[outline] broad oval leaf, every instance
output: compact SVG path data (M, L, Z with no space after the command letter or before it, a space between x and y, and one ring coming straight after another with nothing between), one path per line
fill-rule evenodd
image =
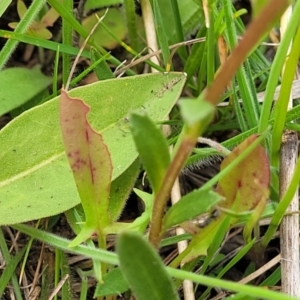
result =
M179 299L173 282L155 249L140 235L128 232L120 234L117 244L117 251L120 261L120 268L128 282L130 287L134 293L135 297L139 300L159 299L177 300Z
M104 10L97 11L96 13L90 15L83 19L82 24L86 31L90 32L97 22L99 18L103 17L105 13L105 17L101 22L109 28L113 35L117 37L119 40L123 40L126 36L127 32L127 27L123 15L120 11L115 8L110 8L106 14ZM96 44L106 48L110 50L116 48L119 44L113 36L105 30L105 28L101 25L97 27L92 35L92 38ZM83 40L81 40L81 44L83 44Z
M41 92L48 86L51 84L53 78L45 76L38 68L33 69L21 68L10 68L0 72L0 80L1 84L0 95L0 116L24 104L30 100L35 96Z
M2 166L0 174L0 225L18 223L52 215L62 212L76 205L80 202L70 168L65 156L59 124L58 97L49 101L22 114L4 128L0 133L0 159ZM93 128L101 133L111 154L114 169L112 178L114 179L121 175L133 162L138 157L128 125L128 116L131 111L146 111L150 117L156 120L164 119L178 99L185 82L185 75L181 73L174 73L162 74L158 73L117 79L112 79L77 88L69 92L70 97L79 97L92 107L88 117Z

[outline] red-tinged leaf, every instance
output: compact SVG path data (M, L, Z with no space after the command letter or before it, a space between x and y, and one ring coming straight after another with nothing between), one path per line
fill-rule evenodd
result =
M245 225L243 232L243 236L245 240L245 241L249 242L251 240L252 236L251 236L253 228L257 223L258 222L260 217L264 210L269 196L269 191L270 190L261 188L262 190L262 197L261 199L256 206L254 210L247 221L247 222Z
M102 136L91 127L87 120L87 115L90 109L81 99L70 98L66 91L62 90L60 102L60 121L62 134L66 153L76 184L81 200L85 214L86 220L82 231L69 246L75 246L91 236L93 234L101 234L101 230L111 222L108 212L108 204L110 189L112 173L113 168L109 151L103 140Z
M259 144L254 150L233 169L222 178L217 185L216 192L225 197L225 201L221 202L219 206L228 209L234 209L235 212L241 212L253 210L261 200L265 194L265 190L268 188L270 180L270 170L268 158L264 148ZM221 165L221 170L222 170L235 160L239 156L257 139L257 135L252 135L235 148L223 161ZM236 204L237 194L239 199Z
M215 191L226 199L220 202L217 206L233 211L233 213L239 213L247 211L254 210L253 214L249 219L245 231L245 236L248 237L253 227L264 209L268 193L268 189L270 178L270 171L268 157L263 147L259 145L249 154L220 180ZM185 256L182 261L187 262L196 257L202 255L206 255L208 247L210 247L214 237L226 215L220 211L220 215L206 227L196 231L191 242L185 252ZM230 164L246 150L257 138L257 136L252 135L233 150L223 161L221 165L221 171ZM235 222L236 218L231 218L230 223L232 226Z

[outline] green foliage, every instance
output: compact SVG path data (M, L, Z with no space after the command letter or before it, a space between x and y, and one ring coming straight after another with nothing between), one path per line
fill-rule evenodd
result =
M120 261L120 267L134 294L139 300L155 299L168 299L172 300L179 299L174 285L161 260L161 259L154 249L145 241L143 237L132 233L122 233L119 237L117 245L117 251Z
M124 277L124 276L119 267L118 267L109 271L103 278L104 283L99 283L95 291L94 297L98 297L111 295L120 294L127 291L129 287L128 283Z
M150 119L146 116L135 114L131 114L130 118L130 122L132 135L134 140L140 157L154 192L156 194L161 187L162 181L166 173L167 168L170 162L170 156L167 143L161 132Z
M19 299L21 294L18 282L15 273L17 267L25 252L27 247L25 246L20 250L18 252L14 257L11 257L9 251L5 242L5 239L2 230L0 232L0 248L4 258L6 262L6 266L4 271L2 273L0 279L0 296L2 296L9 281L12 280L13 286Z
M64 211L79 203L79 197L64 153L59 126L58 111L58 97L23 114L5 127L0 133L1 147L1 160L4 164L0 175L1 213L1 224L11 224L53 215ZM96 130L101 132L111 154L114 168L112 178L116 180L137 158L127 120L130 110L145 111L157 120L161 120L167 115L179 96L186 78L181 74L175 73L167 74L154 74L100 82L86 86L77 88L69 92L70 96L83 98L86 103L92 107L89 120ZM120 154L120 142L123 150L126 155ZM33 144L30 135L35 136ZM166 85L170 85L171 89L165 89Z
M126 28L124 19L122 15L118 10L111 8L107 13L104 18L103 23L110 28L114 35L116 35L120 40L124 39L127 33L127 28ZM100 45L107 49L111 49L115 48L118 44L111 35L106 32L101 25L96 29L91 38L92 38L95 44ZM98 19L97 20L96 14L100 19L104 15L104 11L99 11L94 14L89 16L83 20L82 25L87 32L90 32L93 27L96 23Z
M121 214L123 208L128 197L131 192L135 182L140 170L140 164L138 159L129 167L117 178L113 181L110 190L109 205L108 209L112 220L115 221L118 219Z
M0 72L0 81L2 86L7 88L1 88L0 93L0 115L7 113L23 105L33 99L34 97L42 92L51 84L52 80L51 78L46 76L37 68L33 69L19 68L9 68ZM9 87L15 87L13 88L8 88Z
M175 204L169 209L164 218L164 224L163 231L164 231L172 226L180 224L186 221L191 220L202 214L206 213L206 212L211 210L215 205L223 199L220 195L214 192L209 189L198 189L200 190L195 190L180 199L180 201Z
M101 2L97 0L87 0L85 4L85 9L89 10L91 9L95 9L103 7L105 7L113 5L122 4L123 2L123 0L102 0Z
M90 52L91 58L91 62L94 63L98 62L100 59L100 61L99 65L95 66L95 71L98 79L100 80L104 80L114 78L114 75L108 65L103 56L98 52L96 48L92 47L91 46Z
M299 160L289 187L278 205L266 204L268 198L278 200L278 163L282 132L287 128L298 129L299 105L287 112L287 106L295 68L299 59L299 18L300 4L295 2L293 14L272 65L264 58L263 47L255 48L287 6L290 1L257 2L254 8L257 19L248 27L245 37L240 39L246 29L240 19L245 10L236 12L231 0L199 2L192 0L150 1L156 29L156 37L160 50L156 55L161 65L157 65L138 53L146 46L141 19L135 15L135 0L86 1L82 21L73 11L74 1L47 0L48 5L43 1L36 0L27 8L20 0L17 11L20 18L11 24L13 32L0 30L0 36L9 39L0 52L0 68L4 66L19 41L39 46L39 57L45 58L43 48L56 51L52 96L43 99L52 92L47 88L52 81L36 69L9 68L0 72L0 83L14 87L0 90L0 113L16 117L0 131L0 225L10 224L15 229L55 247L55 286L65 274L70 273L64 250L90 258L94 266L87 270L76 269L82 281L81 299L87 298L88 284L87 276L93 276L98 281L94 297L105 297L128 292L141 299L179 299L175 285L181 280L191 280L208 288L199 298L205 299L213 286L237 293L233 299L294 299L288 296L252 286L221 280L224 275L249 252L266 248L275 233L298 186L300 173ZM219 173L201 187L184 196L172 207L168 206L171 190L183 168L196 162L207 164L214 160L215 155L225 156ZM72 81L73 86L93 69L99 82L59 93L57 86L67 83L71 66L72 56L78 53L73 29L77 32L81 43L85 40L97 19L89 10L98 10L99 17L104 14L103 7L118 4L124 6L110 8L106 16L95 32L80 56L91 59L91 65ZM72 241L39 229L17 223L64 213L76 236ZM222 257L218 252L229 230L236 224L244 227L243 235L246 243L226 265L210 271ZM11 259L4 236L0 231L0 244L7 266L1 277L0 292L11 278L18 299L22 298L14 272L24 250L20 251ZM144 212L130 223L118 221L131 190L144 202ZM161 247L190 239L189 247L170 262L170 267L165 267L157 252ZM213 134L226 129L241 132L232 138L225 136L222 145L214 142L214 148L194 148L199 136ZM272 216L271 223L257 248L252 232L258 238L257 221L267 216ZM160 71L174 69L186 70L187 74L177 72L137 75L141 61ZM61 36L55 36L51 42L51 27L58 16L62 17L62 43L56 42ZM169 122L173 129L170 136L165 137L160 127L177 102L179 109L173 109ZM117 236L116 253L106 251L107 237L110 233ZM142 168L150 184L146 192L138 180L138 188L133 187ZM180 226L186 230L187 234L165 238L165 233L174 226ZM117 47L124 49L126 62L122 63L108 51ZM282 71L282 83L279 99L272 114L272 101ZM261 284L274 286L280 279L279 268ZM67 299L71 297L70 279L62 288L62 297ZM185 43L192 35L202 39L188 48ZM0 2L0 17L8 6L10 1L4 0ZM257 93L266 89L263 105L259 103ZM218 103L229 98L228 108L216 108ZM271 155L272 173L271 192L269 192L270 168L268 154ZM260 10L269 8L270 13L262 16ZM295 42L287 59L287 53L292 40ZM193 273L196 265L200 267L200 275ZM119 74L136 75L123 78L116 78ZM221 148L234 149L228 155ZM176 268L184 263L185 272ZM201 224L195 221L199 218L205 219ZM44 287L44 296L50 290ZM62 56L62 67L58 66Z
M3 0L2 2L1 0L0 7L0 18L2 15L10 4L12 0Z

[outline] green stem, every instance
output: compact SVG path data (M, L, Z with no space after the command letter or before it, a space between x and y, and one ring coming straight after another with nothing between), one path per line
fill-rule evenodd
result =
M298 62L300 50L300 27L299 25L296 35L294 39L292 48L289 56L286 63L282 80L282 83L278 100L275 108L274 117L275 120L273 128L272 136L271 165L277 167L279 164L279 152L281 144L282 135L284 127L286 121L286 117L288 109L288 104L290 99L292 86L293 81L295 72Z
M181 18L178 5L178 0L171 0L172 9L175 23L175 26L177 42L181 42L184 41L184 35L182 25ZM178 52L182 60L186 61L188 57L188 53L186 47L183 47L178 49Z
M185 136L182 141L167 171L160 189L155 197L152 212L152 216L149 235L149 240L155 248L158 248L162 237L161 234L162 226L162 222L164 214L165 207L169 197L172 188L175 181L177 177L184 165L188 157L192 151L194 145L197 138L192 138L188 136Z

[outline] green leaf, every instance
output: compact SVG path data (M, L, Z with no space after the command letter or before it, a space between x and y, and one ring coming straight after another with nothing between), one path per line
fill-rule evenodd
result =
M0 159L2 166L0 174L0 225L18 223L53 215L67 210L76 205L80 202L76 187L65 155L59 126L58 97L49 101L24 113L15 119L0 131ZM69 96L82 98L92 108L88 118L92 126L103 135L104 140L111 154L114 169L112 179L119 177L138 157L128 125L129 112L133 110L146 111L155 121L164 119L178 99L185 82L185 77L183 73L153 74L108 80L77 88L69 92Z
M84 232L100 235L102 229L111 223L108 212L108 205L112 173L112 163L109 151L103 140L102 135L95 131L90 125L87 119L87 115L91 108L78 98L70 98L65 90L62 90L60 102L60 123L66 154L73 174L84 211L86 220L83 229ZM89 236L85 237L79 234L70 245L75 246L91 237Z
M95 292L94 297L101 297L111 295L117 295L126 292L129 288L129 286L127 282L124 277L124 276L119 267L117 267L108 272L103 278L104 283L98 283Z
M165 67L167 64L169 59L170 53L168 42L168 37L166 33L165 26L163 26L163 22L162 15L161 11L159 7L159 2L162 2L157 0L152 0L152 6L155 24L156 33L158 42L159 43L159 47L162 51L162 55Z
M181 0L177 2L180 13L184 35L189 35L196 30L195 29L199 27L199 20L201 19L201 15L199 3L194 3L198 1L190 0ZM162 22L162 26L166 32L168 39L173 43L180 42L176 38L176 26L175 22L179 20L174 19L174 13L172 7L171 1L157 1L157 3L161 12Z
M85 9L88 10L94 9L101 8L105 7L119 4L123 4L123 0L100 0L102 1L94 0L87 0L85 4Z
M41 104L45 102L50 95L48 89L46 89L44 90L32 98L27 102L23 105L22 105L11 111L10 112L9 114L12 119L16 117L24 112L29 109Z
M121 40L125 39L127 31L126 23L123 16L121 12L115 8L110 8L102 22L108 27L109 27L113 34ZM108 49L113 49L120 44L102 27L100 22L100 26L98 26L94 32L91 37L96 45L100 45ZM100 19L105 13L104 9L96 12L89 16L85 18L82 22L83 27L85 28L87 32L90 32L97 22L98 20L96 13ZM83 40L82 38L81 42L82 44Z
M163 221L163 225L164 231L174 225L180 224L181 223L192 219L210 210L216 204L223 199L220 195L208 189L199 189L193 191L180 199L180 201L173 205L168 211L165 216Z
M179 299L175 287L162 262L160 257L152 246L140 235L129 233L121 233L117 242L117 251L120 261L120 267L132 290L136 298L140 300L144 300L155 299L159 300L164 299L172 300Z
M92 47L91 46L90 52L92 64L98 61L98 60L104 59L97 65L94 69L94 70L97 76L98 80L103 80L110 79L115 77L113 73L107 63L103 56L96 48Z
M52 82L52 78L46 76L38 69L14 68L10 68L0 72L0 80L2 88L0 90L0 116L24 104L30 100L35 96L47 88Z
M19 263L26 251L27 247L26 246L19 250L18 252L14 257L13 256L9 262L6 262L6 265L3 272L1 273L0 282L0 296L2 296L4 292L7 287L7 285L12 278L13 275Z
M0 2L0 18L2 15L9 6L12 1L13 0L4 0Z
M145 230L149 224L151 216L153 205L153 195L137 189L134 189L134 191L143 201L145 205L145 209L141 216L137 218L129 225L129 229L138 231L143 234Z
M205 256L207 255L207 251L210 246L212 243L220 227L221 223L223 219L219 218L212 219L208 226L207 226L203 228L198 228L198 231L193 231L194 234L191 241L188 246L183 253L182 262L186 263L200 256ZM186 229L185 223L183 227L183 228L187 230L190 228L188 226Z
M168 148L167 142L162 133L152 121L149 117L141 115L135 113L130 116L130 128L140 157L143 164L152 187L154 193L157 193L160 188L167 169L169 165L170 161L170 156Z
M181 114L183 119L188 126L192 126L193 125L201 120L203 120L210 115L212 115L215 110L214 106L209 103L199 96L199 98L197 99L190 99L180 100L179 105L181 110Z

